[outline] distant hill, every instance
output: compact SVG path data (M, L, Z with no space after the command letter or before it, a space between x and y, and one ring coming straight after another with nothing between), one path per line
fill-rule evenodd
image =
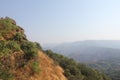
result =
M84 63L91 67L99 70L106 73L106 74L112 78L112 80L120 80L120 75L119 77L120 73L119 74L120 70L120 41L118 40L89 40L85 41L81 41L79 42L67 43L59 44L55 46L50 45L44 46L44 49L50 49L57 53L62 54L71 58L75 59L76 61Z
M105 73L111 77L112 79L113 80L120 80L120 58L118 58L114 59L116 58L112 59L102 60L92 63L87 63L88 66L92 68L96 69Z
M49 45L45 46L47 45L42 46L45 48L43 49L50 49L57 53L59 53L75 59L76 60L82 62L92 62L96 61L101 60L112 58L119 58L120 56L120 41L118 40L97 40L99 41L95 40L88 40L86 41L82 41L78 42L68 43L59 44L55 46Z

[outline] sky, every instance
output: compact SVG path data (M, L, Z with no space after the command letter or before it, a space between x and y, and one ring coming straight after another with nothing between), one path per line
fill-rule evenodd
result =
M56 43L71 42L85 40L120 40L120 0L1 0L0 3L0 17L4 17L7 16L16 20L17 24L18 25L25 29L25 35L26 33L28 39L32 41L38 42L42 44L51 43Z

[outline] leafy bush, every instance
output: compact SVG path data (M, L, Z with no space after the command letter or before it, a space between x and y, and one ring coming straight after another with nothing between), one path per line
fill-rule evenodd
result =
M7 46L6 44L7 48L8 48L14 52L15 51L20 51L20 49L21 51L20 46L17 42L13 41L8 41Z
M20 33L16 33L15 37L14 35L14 40L17 41L21 41L23 39L23 35Z
M39 73L40 72L39 63L38 61L34 61L32 64L32 68L31 66L33 73Z
M20 51L20 46L17 42L13 41L0 41L0 56L7 55L8 55L15 52L16 51Z
M12 73L11 73L7 70L1 69L0 72L0 80L14 80L14 77Z
M40 44L36 42L35 43L36 45L39 50L42 50L42 48Z
M25 54L25 58L29 59L33 58L37 56L38 50L36 44L32 42L26 41L21 43L21 48L24 52Z
M3 32L9 32L10 30L14 30L18 29L18 26L17 26L15 21L12 19L8 17L7 17L3 19L0 19L0 28L1 30L0 31Z

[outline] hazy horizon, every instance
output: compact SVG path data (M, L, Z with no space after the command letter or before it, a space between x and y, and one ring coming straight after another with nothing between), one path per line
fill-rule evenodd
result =
M60 1L52 0L38 0L34 1L26 0L22 0L18 1L14 0L7 1L9 0L2 0L0 4L0 11L1 9L0 17L4 17L7 16L12 18L16 20L17 24L25 29L25 32L28 37L29 40L38 42L42 44L49 43L56 43L71 42L87 40L120 40L120 15L120 1L118 0L72 0L58 0Z

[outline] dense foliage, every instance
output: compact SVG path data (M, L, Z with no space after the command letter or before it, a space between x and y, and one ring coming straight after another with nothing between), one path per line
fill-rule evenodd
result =
M69 80L110 80L107 76L101 73L96 70L89 68L82 64L76 62L72 59L70 59L59 54L54 53L50 50L48 50L44 52L55 61L56 61L56 66L58 64L65 70L64 74L68 79Z
M0 57L12 54L13 53L16 51L20 51L20 46L17 42L13 41L0 41Z
M33 58L37 56L37 47L35 43L27 41L23 42L21 44L21 49L24 51L25 55L26 58L29 59Z

